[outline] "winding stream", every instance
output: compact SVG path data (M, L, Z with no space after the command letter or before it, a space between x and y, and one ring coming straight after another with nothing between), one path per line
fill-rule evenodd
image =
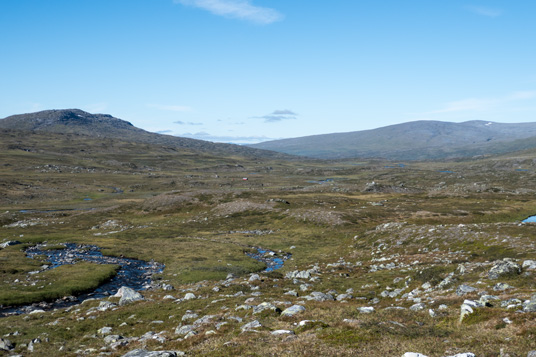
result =
M54 249L47 249L47 244L39 244L26 250L27 257L32 259L39 255L45 255L48 264L44 266L41 271L58 267L67 264L74 264L80 260L100 264L112 264L121 266L116 275L109 281L101 285L92 292L82 294L76 297L62 298L52 302L42 302L24 306L12 307L0 307L0 317L26 313L39 309L47 310L66 307L78 304L90 298L104 298L116 293L120 287L127 286L135 290L144 290L151 287L152 276L162 272L165 266L160 263L152 261L146 261L120 257L106 256L102 254L99 247L94 245L80 245L72 243L60 244L66 248ZM291 255L287 253L280 253L256 247L257 253L245 253L250 257L267 265L265 272L270 272L282 267L284 263ZM30 272L34 274L39 272Z
M10 307L0 308L0 316L5 316L30 312L37 309L50 309L66 307L74 305L91 298L104 298L116 293L121 286L127 286L137 290L144 290L151 287L151 278L154 274L161 273L165 266L163 264L152 261L148 262L141 260L119 257L105 256L100 252L100 248L94 245L79 245L72 243L66 243L64 249L46 249L46 245L42 244L31 247L26 250L26 253L29 258L33 258L38 255L45 255L49 266L44 269L52 269L65 264L74 264L78 261L82 260L99 264L113 264L121 266L116 275L109 281L101 285L94 291L65 299L59 299L53 302L42 302L20 307Z

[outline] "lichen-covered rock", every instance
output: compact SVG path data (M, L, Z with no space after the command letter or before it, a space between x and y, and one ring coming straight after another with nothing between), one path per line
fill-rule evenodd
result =
M491 279L497 279L501 277L521 274L522 269L520 265L509 259L505 259L505 260L495 263L488 273L488 277Z
M422 303L417 303L411 306L410 309L410 310L415 311L420 311L424 309L425 308L425 304L421 302Z
M271 303L267 302L264 302L254 307L253 310L253 314L258 314L263 312L269 310L273 312L279 313L282 311L281 310Z
M185 326L180 326L175 329L175 334L180 335L185 335L194 330L194 326L192 325L183 325Z
M478 289L468 285L463 284L457 287L459 288L456 289L456 293L458 296L462 296L469 293L474 292L476 292Z
M313 300L321 302L326 301L333 301L335 300L333 296L330 294L328 294L320 292L312 292L310 295L303 297L308 300Z
M536 270L536 260L525 260L522 265L522 268L526 270Z
M241 328L242 332L245 332L253 330L257 328L262 327L262 326L259 321L255 320L251 322L246 324Z
M508 284L504 283L498 283L494 285L493 290L496 291L503 291L508 289L512 289L513 287Z
M294 305L286 309L282 312L281 316L293 316L306 310L304 306L298 305Z

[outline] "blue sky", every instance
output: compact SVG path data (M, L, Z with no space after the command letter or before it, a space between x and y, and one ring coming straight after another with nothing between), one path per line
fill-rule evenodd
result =
M0 2L0 117L47 109L78 108L91 112L107 113L150 131L217 141L241 143L318 134L362 130L415 120L524 122L536 120L536 1L515 1L329 0L6 0Z

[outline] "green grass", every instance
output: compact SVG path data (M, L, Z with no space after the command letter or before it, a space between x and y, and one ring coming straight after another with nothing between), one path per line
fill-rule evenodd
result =
M10 286L5 288L0 291L0 305L11 306L23 305L43 301L51 301L66 296L75 295L93 290L101 284L115 276L118 266L114 265L102 265L84 262L73 265L64 265L32 276L36 285L25 284L25 282L15 283Z

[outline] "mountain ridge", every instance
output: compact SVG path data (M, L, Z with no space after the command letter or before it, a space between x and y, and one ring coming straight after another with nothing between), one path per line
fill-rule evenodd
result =
M166 146L226 155L236 155L253 157L280 158L290 158L289 155L271 151L232 144L218 143L149 132L136 127L131 123L108 114L93 114L77 109L54 109L30 113L13 115L0 120L0 129L27 132L43 132L73 134L95 137L117 139Z
M325 134L278 140L249 145L251 147L277 151L293 155L301 155L320 159L381 158L393 160L419 160L465 158L479 155L496 154L536 147L536 123L525 123L509 124L486 121L474 120L460 123L428 121L415 121L368 130L340 133Z

